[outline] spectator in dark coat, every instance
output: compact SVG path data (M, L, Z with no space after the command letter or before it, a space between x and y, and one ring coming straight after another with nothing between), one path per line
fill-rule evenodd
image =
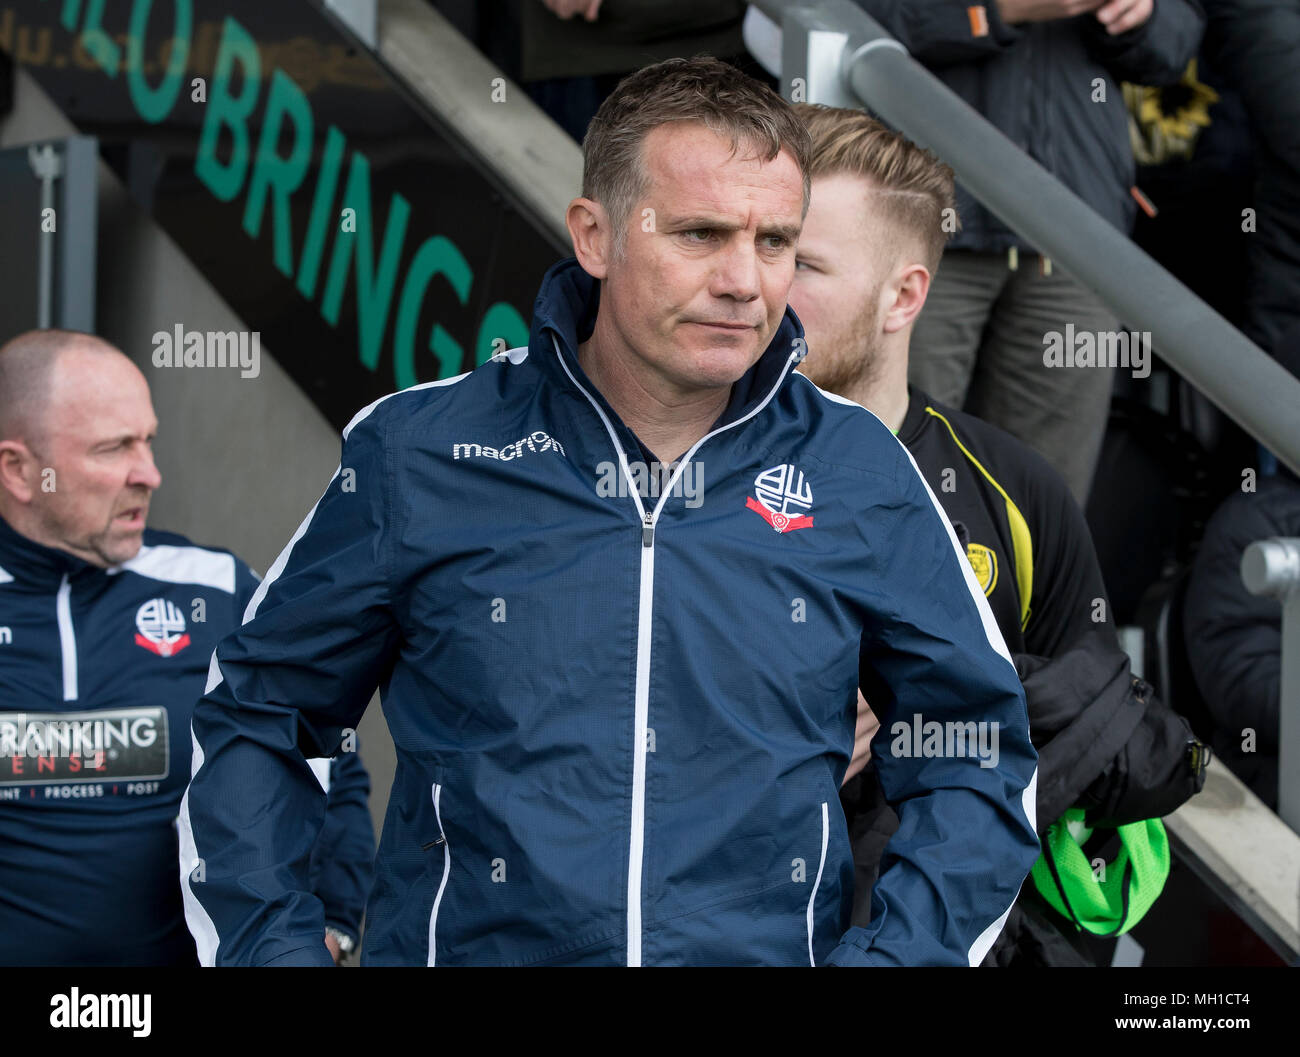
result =
M1249 281L1244 332L1265 349L1272 352L1285 332L1300 325L1300 62L1300 0L1202 0L1208 19L1204 50L1226 82L1243 97L1255 139L1256 167L1254 231L1248 240Z
M1195 0L1000 0L972 6L941 0L854 0L935 75L1114 226L1131 232L1137 206L1132 191L1136 172L1121 81L1161 86L1179 81L1200 44L1204 15ZM1045 334L1116 331L1121 324L1087 287L1055 267L958 184L957 205L963 226L950 245L915 330L909 380L936 399L995 424L1037 450L1063 475L1080 504L1087 497L1109 410L1113 370L1101 367L1067 368L1044 365Z
M730 60L743 54L740 28L745 6L742 0L520 0L520 79L530 96L580 143L592 116L624 75L644 66L670 58L707 54Z
M1223 761L1271 807L1277 806L1281 656L1281 604L1276 598L1250 594L1239 575L1242 555L1251 542L1272 537L1300 537L1300 479L1282 464L1277 474L1260 479L1257 490L1232 495L1219 508L1209 522L1191 572L1183 615L1188 656L1197 686L1217 724L1211 742ZM1299 325L1282 337L1276 348L1277 358L1300 379L1300 329Z

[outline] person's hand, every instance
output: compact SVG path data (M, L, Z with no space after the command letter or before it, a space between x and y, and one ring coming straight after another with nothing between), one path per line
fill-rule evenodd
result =
M561 19L567 20L575 15L582 15L589 22L596 20L603 0L542 0L546 7Z
M1106 28L1109 35L1117 35L1145 24L1154 12L1154 0L1110 0L1096 12L1096 17Z
M853 755L841 786L863 770L870 758L870 744L872 738L881 725L872 711L859 689L858 696L858 708Z
M336 966L339 964L341 951L337 940L331 935L326 933L324 942L331 955Z
M1010 24L1020 22L1046 21L1073 17L1099 8L1107 0L996 0L998 13L1004 23ZM1122 0L1112 0L1112 6Z

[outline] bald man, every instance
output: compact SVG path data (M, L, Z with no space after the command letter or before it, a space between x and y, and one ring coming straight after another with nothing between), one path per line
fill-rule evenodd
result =
M204 690L210 657L218 640L238 626L258 579L234 554L146 528L150 499L162 482L151 451L157 423L145 377L122 352L90 334L34 330L0 346L0 965L192 965L198 962L183 912L175 821L191 768L190 712ZM322 903L335 957L356 942L374 855L368 806L369 779L355 751L312 764L329 795L325 826L313 853L313 890Z

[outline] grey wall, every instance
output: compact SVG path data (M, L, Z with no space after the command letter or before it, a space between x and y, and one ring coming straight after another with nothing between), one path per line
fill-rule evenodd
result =
M167 235L128 199L124 186L101 161L99 165L98 333L132 357L148 378L160 427L154 453L163 481L151 505L150 526L184 534L198 543L228 547L260 572L265 572L319 497L339 461L339 436L274 360L274 350L262 349L261 373L256 379L242 379L234 369L156 369L150 361L153 333L183 324L186 330L247 330L246 324L221 299ZM77 131L22 69L16 71L15 110L0 125L0 146L13 146ZM372 776L372 813L378 834L396 763L392 743L375 699L360 726L361 754Z

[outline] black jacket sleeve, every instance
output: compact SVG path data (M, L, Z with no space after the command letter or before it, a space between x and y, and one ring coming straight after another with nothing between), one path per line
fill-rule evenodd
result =
M1056 659L1020 654L1014 658L1023 683L1031 721L1031 735L1039 753L1038 826L1040 834L1070 806L1084 806L1090 826L1115 826L1171 813L1202 787L1207 758L1185 720L1159 701L1148 683L1132 675L1127 654L1098 635L1087 636Z
M1024 630L1025 652L1043 657L1057 657L1086 634L1097 633L1103 636L1107 644L1117 646L1110 607L1090 531L1084 515L1062 477L1036 452L1024 450L1021 455L1022 482L1017 495L1033 538L1034 560L1034 579L1029 616Z
M1205 15L1197 0L1155 0L1153 13L1145 24L1113 37L1092 13L1078 17L1092 55L1118 79L1145 85L1171 85L1180 80L1189 62L1197 55L1205 25Z
M854 2L900 42L914 58L928 67L939 67L956 63L976 61L1001 53L1020 36L1019 31L1003 22L998 14L996 0L987 0L983 7L988 32L977 37L970 11L971 5L955 0L854 0Z
M1156 697L1151 685L1135 678L1132 693L1143 710L1140 721L1120 751L1079 797L1076 803L1085 808L1087 825L1094 827L1116 827L1150 818L1162 818L1176 810L1203 787L1211 750L1194 735L1186 719L1165 705Z

